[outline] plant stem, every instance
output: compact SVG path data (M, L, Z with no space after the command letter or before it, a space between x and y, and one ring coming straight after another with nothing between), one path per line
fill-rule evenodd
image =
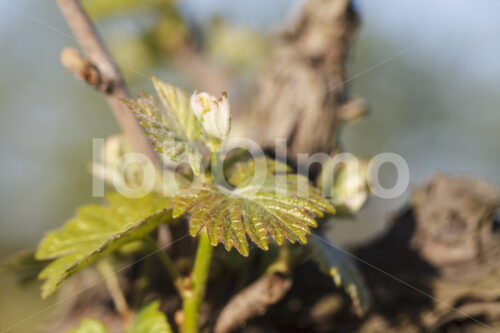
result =
M132 314L128 307L127 302L124 295L119 283L118 279L114 271L110 261L106 257L97 263L98 269L103 277L112 299L115 306L118 312L126 325L131 322Z
M147 257L141 265L140 271L140 275L135 284L136 286L133 291L134 295L132 308L141 308L144 303L145 298L148 292L151 281L151 277L153 276L152 271L152 267L153 261L151 257Z
M182 331L184 333L197 333L199 324L198 320L200 307L205 293L207 280L213 249L206 233L200 233L197 251L193 270L190 283L190 288L183 294L183 309L184 317Z
M224 175L223 170L223 164L218 153L219 152L210 152L210 167L213 180L214 183L220 185L224 185L225 183Z
M181 296L182 296L184 291L183 284L183 279L177 268L173 262L162 249L158 247L157 243L152 239L146 236L145 241L148 246L155 254L160 260L163 266L172 279L174 285Z
M193 270L190 279L189 288L183 293L183 313L184 315L182 327L182 333L198 333L199 329L199 311L204 297L213 249L206 232L200 232L198 244ZM212 181L216 184L222 184L224 179L221 163L218 152L210 152L210 164L212 176Z
M290 244L285 244L279 248L278 258L266 269L265 275L270 274L277 273L289 274L292 268L292 261L291 248Z

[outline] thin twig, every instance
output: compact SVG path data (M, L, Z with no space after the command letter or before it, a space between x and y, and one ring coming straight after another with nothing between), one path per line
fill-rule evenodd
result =
M132 314L127 304L125 297L121 288L117 277L111 264L108 259L103 259L97 263L98 270L99 270L104 280L111 297L116 308L125 323L130 323Z
M264 275L241 291L233 296L221 312L217 320L214 330L215 333L227 333L234 330L243 324L249 319L257 315L262 314L272 305L276 303L284 297L292 285L292 276L278 272L272 272Z
M183 279L177 268L171 259L165 253L162 249L158 247L157 243L152 239L150 237L146 237L145 240L147 244L151 251L155 253L155 254L161 262L167 272L170 276L172 280L174 285L181 296L182 296L184 290L183 287Z
M227 333L242 325L248 320L255 316L262 314L271 306L279 301L286 295L292 284L292 278L291 274L292 266L292 258L290 250L290 245L286 245L280 248L278 257L267 269L264 275L233 296L222 310L216 322L214 330L215 333Z
M160 167L161 163L151 144L142 132L140 125L134 115L130 110L121 100L125 98L129 98L129 94L122 76L117 66L111 57L109 52L106 48L93 24L81 6L78 0L58 0L58 4L65 17L67 22L84 53L88 61L87 67L97 71L99 77L105 84L104 92L108 102L120 126L125 134L131 142L135 151L145 155L158 166Z

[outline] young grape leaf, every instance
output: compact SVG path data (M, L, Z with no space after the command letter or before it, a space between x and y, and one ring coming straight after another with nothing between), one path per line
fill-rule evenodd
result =
M159 302L155 301L144 307L137 315L131 328L126 333L173 333L171 328L164 313L159 310ZM107 333L108 331L103 323L94 319L86 318L81 321L80 326L76 329L69 331L69 333Z
M171 199L150 194L142 198L132 199L124 197L116 193L112 193L107 196L108 205L87 205L80 208L77 212L77 216L69 221L61 228L48 233L41 242L35 256L39 260L55 259L39 275L39 279L46 280L41 289L42 298L46 298L51 294L67 279L76 272L91 264L103 256L130 242L144 237L159 225L158 224L171 218Z
M361 317L367 312L370 305L370 294L368 289L365 284L363 277L361 273L354 262L347 256L345 252L338 248L330 241L325 240L314 234L309 243L313 254L313 258L324 273L332 277L336 286L338 287L342 286L351 299L356 313Z
M264 167L267 175L271 176L275 175L279 176L286 177L288 173L292 171L290 166L278 160L268 158L261 156L251 159L246 163L238 162L232 165L228 170L228 183L235 187L241 186L245 182L250 181L256 172L256 168L260 167ZM304 177L305 184L308 184Z
M171 333L173 332L170 326L164 313L159 310L159 302L155 301L144 307L139 313L136 318L132 327L127 333Z
M134 112L140 121L146 135L152 140L157 152L165 154L169 158L174 161L179 161L187 155L188 161L196 175L200 173L201 155L195 145L195 141L204 135L201 125L190 106L190 99L186 92L172 85L162 82L153 77L153 83L157 93L164 107L159 105L151 96L144 96L135 100L129 100L125 101Z
M80 325L77 329L71 330L67 333L108 333L108 331L105 325L101 322L97 320L88 318L86 318L81 321Z
M307 241L306 236L310 234L310 227L317 227L316 217L322 217L324 212L334 213L333 208L326 198L322 196L319 190L311 186L305 177L284 172L283 164L278 164L277 172L272 170L276 163L266 159L268 168L259 174L259 163L263 159L257 159L236 164L229 172L229 179L236 188L232 190L209 184L195 184L179 193L174 199L174 209L173 216L177 217L190 212L189 227L192 236L197 235L204 226L212 245L215 246L220 242L224 243L227 251L234 247L244 256L248 256L249 252L247 240L247 236L258 246L264 250L268 250L268 236L269 232L278 244L282 245L285 238L293 243L298 241L304 245ZM254 173L258 175L255 180Z

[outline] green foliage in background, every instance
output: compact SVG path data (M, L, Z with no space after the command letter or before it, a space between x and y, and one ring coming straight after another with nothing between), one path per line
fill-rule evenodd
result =
M126 330L126 333L171 333L173 332L167 321L165 314L160 311L158 302L152 302L141 310L137 315L130 329ZM70 331L69 333L108 333L108 330L104 324L97 320L88 318L83 320L78 328Z

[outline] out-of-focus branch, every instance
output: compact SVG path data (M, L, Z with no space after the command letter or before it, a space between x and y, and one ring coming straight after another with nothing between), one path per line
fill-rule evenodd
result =
M101 91L103 94L111 94L114 90L114 82L105 77L93 63L82 57L78 50L72 47L67 47L62 50L60 58L62 65L68 72L85 81L90 85Z
M227 91L231 83L231 77L229 72L222 67L208 60L207 57L190 45L186 45L176 51L172 59L173 65L186 76L191 83L196 86L198 90L205 91L216 96L220 95L223 91Z
M114 273L113 267L108 259L105 259L98 262L97 266L102 275L116 309L124 321L126 323L130 323L131 317L132 319L132 314L129 308L126 300L115 272Z
M84 60L75 49L65 49L61 55L61 59L66 69L84 80L104 93L111 108L121 128L130 141L135 151L144 154L158 166L162 165L151 144L142 132L140 125L134 115L122 101L123 98L128 98L129 94L121 74L119 70L99 36L93 24L81 6L78 0L58 0L58 4L68 23L85 56Z
M226 306L225 306L217 320L214 331L216 333L227 333L237 328L251 318L266 311L268 307L274 304L283 298L290 288L292 284L292 280L291 275L274 272L263 276L240 292L233 296Z

